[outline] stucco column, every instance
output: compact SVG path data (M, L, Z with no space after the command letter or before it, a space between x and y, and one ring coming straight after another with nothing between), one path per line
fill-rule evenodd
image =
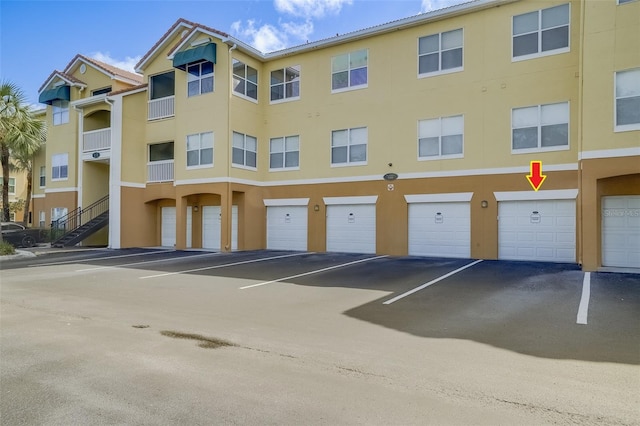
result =
M187 198L178 196L176 199L176 250L182 250L186 249L186 220Z
M221 251L228 252L232 251L232 213L233 195L231 184L227 183L226 188L221 194Z

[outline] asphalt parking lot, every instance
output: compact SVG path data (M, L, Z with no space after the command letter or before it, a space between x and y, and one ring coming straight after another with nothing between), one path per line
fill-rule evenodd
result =
M2 419L10 424L127 423L191 423L404 424L587 423L632 424L640 421L640 274L583 273L577 265L343 254L262 251L230 253L136 249L103 250L57 253L2 262L2 308ZM197 346L197 342L219 348L210 353ZM136 396L122 391L129 386L139 392ZM50 402L31 407L40 398Z

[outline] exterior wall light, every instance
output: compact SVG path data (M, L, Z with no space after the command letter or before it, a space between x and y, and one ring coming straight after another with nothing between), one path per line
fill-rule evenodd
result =
M487 208L488 206L488 201L486 200L482 200L481 203L481 207L483 208Z

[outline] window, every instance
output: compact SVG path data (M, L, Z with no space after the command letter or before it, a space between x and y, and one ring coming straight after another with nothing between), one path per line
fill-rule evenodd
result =
M270 100L274 101L295 99L299 99L300 83L300 65L297 66L289 67L272 71L270 85L271 83Z
M512 151L517 152L546 151L564 149L568 149L569 145L569 139L568 135L569 131L569 106L568 102L554 104L542 105L520 108L516 108L512 110Z
M58 154L52 156L52 180L66 180L68 177L68 153Z
M570 12L569 4L565 4L520 15L513 17L513 58L524 59L537 56L548 53L552 54L566 52L569 50L569 34Z
M418 121L418 155L419 159L428 159L444 157L462 157L463 153L464 119L463 115L453 116Z
M235 59L233 61L233 91L237 94L256 100L258 96L257 90L258 80L258 75L257 70Z
M191 167L209 165L213 165L213 149L214 137L212 132L188 135L186 147L187 151L187 167Z
M270 141L270 170L287 169L295 169L299 168L299 136L294 136L272 138Z
M45 166L41 166L40 168L39 181L39 187L41 188L45 187L46 181L46 168Z
M249 167L252 168L256 168L257 150L257 139L254 137L235 132L233 132L233 142L232 163L236 165Z
M214 86L214 63L207 61L197 63L189 64L186 69L188 77L188 95L189 97L211 92L213 92Z
M110 93L112 89L110 85L109 87L107 87L95 90L91 92L91 95L94 96Z
M15 178L13 178L9 177L8 182L8 193L12 195L15 195L16 191L16 182Z
M59 125L64 124L69 122L69 102L65 100L56 100L52 102L53 114L53 125Z
M161 74L155 75L150 77L149 90L151 100L156 99L172 96L174 96L175 92L175 71L171 71Z
M419 75L423 75L444 72L449 72L462 70L463 66L463 29L455 30L432 35L419 38L418 49L418 61Z
M46 221L45 213L44 211L40 211L39 214L39 227L44 229Z
M349 164L366 164L367 158L367 148L368 130L366 127L356 128L332 131L332 144L331 161L332 165Z
M615 129L619 131L630 130L640 130L640 68L616 72L615 77Z
M174 160L174 142L166 142L164 143L153 144L149 145L149 162L161 161Z
M66 217L68 213L67 208L63 207L56 207L51 209L51 218L52 226L58 228L65 228ZM63 219L63 221L60 220Z
M15 217L16 219L15 212L10 212L10 216L9 219L11 222L15 222ZM20 227L19 226L18 230L22 230L24 228Z
M368 49L361 50L338 56L332 58L332 91L339 91L350 88L366 87L368 82Z
M637 0L618 0L618 3L619 5L632 2Z

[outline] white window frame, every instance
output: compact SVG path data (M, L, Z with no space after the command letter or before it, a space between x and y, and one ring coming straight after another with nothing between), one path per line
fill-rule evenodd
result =
M331 130L331 146L330 157L331 167L339 167L360 166L368 164L368 127L364 126L360 126L362 127L357 127L342 129ZM350 161L350 156L351 146L356 145L362 145L360 144L353 144L351 139L351 135L352 131L359 129L365 129L366 133L365 152L365 161ZM347 131L347 151L346 162L334 163L333 160L333 149L340 146L334 146L334 133L343 131Z
M12 177L9 177L8 180L8 194L11 195L15 195L16 193L16 178ZM13 187L13 191L12 189Z
M175 70L168 70L149 76L148 91L149 101L153 101L163 99L175 97L175 80L176 82L175 74ZM154 88L153 87L154 83L154 79L165 74L173 74L173 94L161 97L152 98Z
M275 72L282 71L284 76L284 81L280 83L272 83L270 78L270 88L269 95L270 103L273 104L298 100L300 99L300 91L301 69L301 65L296 65L287 67L271 70L270 77ZM283 98L275 100L271 99L271 90L276 86L283 86ZM287 91L286 89L289 84L294 84L297 83L298 89L298 96L287 96ZM288 82L286 78L288 69L292 69L298 72L297 77L289 81Z
M232 61L232 93L236 96L255 103L258 103L259 91L259 74L257 69L250 66L244 62L234 58ZM247 83L254 84L256 87L256 98L247 95ZM236 62L244 66L244 77L235 74L234 70ZM249 68L255 71L256 75L256 81L254 82L247 80L247 72ZM242 81L244 86L244 91L240 92L236 91L235 87L237 86L236 81Z
M614 128L614 132L620 132L640 130L640 123L635 123L623 125L617 125L617 111L618 99L622 99L637 96L629 96L617 97L617 84L618 74L621 73L633 71L637 72L640 76L640 67L637 68L634 68L622 70L614 72L614 86L613 90L614 98L613 118Z
M187 97L193 97L215 92L215 64L209 61L204 60L198 62L187 64L185 70L187 74ZM211 91L202 92L202 81L209 78L213 79L212 80ZM189 84L194 82L198 82L198 93L192 94L189 93ZM212 67L212 73L202 74L202 65L206 63L210 63ZM193 68L197 66L198 68L198 76L193 75L189 72L190 68Z
M54 100L51 105L52 105L52 122L54 126L66 124L69 122L69 101L63 100Z
M46 166L40 166L39 177L39 188L45 188L46 186ZM44 186L42 183L44 178Z
M338 93L347 91L363 89L368 87L369 79L369 49L365 48L366 49L360 49L331 57L331 76L330 81L331 89L331 93ZM344 56L348 57L347 58L348 66L346 70L348 78L347 81L348 82L346 87L335 89L333 87L333 75L339 72L344 72L344 70L333 72L333 64L336 59ZM366 83L357 85L351 85L351 71L356 69L360 69L365 67L366 71ZM366 52L366 65L363 67L357 67L351 68L351 56L354 54L362 51Z
M440 33L430 34L423 36L417 38L417 49L418 55L417 68L418 78L423 78L452 73L464 71L464 28L459 28L441 32ZM426 54L420 54L420 39L427 37L433 36L438 35L439 45L438 53L439 61L439 70L424 73L420 73L420 57L426 55ZM462 66L453 68L442 69L442 53L448 51L454 50L459 48L462 49ZM442 50L442 38L443 34L454 32L455 31L462 31L462 45L458 47ZM430 52L428 54L432 54L436 52Z
M464 158L464 114L458 114L458 115L438 117L435 118L419 120L417 132L418 136L417 141L417 155L419 161L429 161L447 159ZM443 134L443 120L457 118L460 117L462 120L463 129L461 134L462 138L462 152L460 153L442 155L442 140L443 136L453 136L458 135L457 133L453 134ZM420 156L420 141L421 137L420 130L420 123L426 121L435 121L436 119L439 123L439 132L438 137L439 141L439 154L432 156Z
M566 101L567 102L557 102L546 104L532 105L512 108L511 113L511 137L510 135L511 151L512 154L521 154L545 152L570 150L571 138L570 125L571 119L570 117L571 113L570 102ZM567 104L567 114L568 118L567 123L567 144L549 147L542 147L541 144L542 136L541 111L543 106L558 105L561 104ZM523 109L532 107L537 107L538 112L537 125L537 148L530 148L514 149L513 144L513 132L514 128L513 123L513 115L515 110Z
M512 16L511 23L511 53L510 53L512 62L517 62L537 58L570 52L571 44L571 15L572 11L570 3L565 3L542 9L535 10L528 12ZM513 56L514 37L521 36L527 34L533 34L533 31L526 33L515 35L514 32L514 22L515 18L533 12L537 12L538 18L538 29L535 31L538 36L538 52L525 55ZM543 31L547 31L553 29L562 27L564 26L568 26L567 47L560 48L546 51L542 51L542 35ZM569 17L569 23L549 28L542 30L542 12L545 10L564 5L568 5L569 9L568 15Z
M215 147L214 132L201 132L203 133L198 133L187 135L185 144L186 154L185 160L186 164L186 169L191 170L191 169L212 168L214 164L215 159L214 154L214 145ZM198 151L198 165L188 165L188 154L192 151ZM211 158L211 163L202 163L202 151L205 149L211 149L212 153ZM189 150L189 137L198 137L198 148L196 149ZM202 144L203 138L206 135L211 135L211 147L202 148Z
M257 152L258 146L258 138L253 136L234 131L233 130L232 139L232 157L231 159L232 163L232 167L255 171L257 170L258 160ZM243 164L233 162L233 149L241 149L243 152ZM256 165L254 166L247 165L247 152L253 152L256 157ZM254 151L247 149L247 137L255 139L256 150ZM233 146L235 139L235 134L242 136L243 140L243 148Z
M60 153L52 155L52 165L51 172L52 170L52 175L51 182L60 181L64 181L68 180L69 170L69 166L68 153ZM62 167L66 167L66 174L63 178L62 173ZM57 169L58 173L58 178L54 177Z
M46 227L46 220L45 211L39 211L39 227L42 228Z
M289 135L291 136L276 137L270 139L269 148L269 171L292 171L300 169L300 135ZM282 167L271 167L271 155L274 154L272 150L272 142L281 139L283 143L283 151L275 153L281 153L283 156ZM286 166L286 157L287 153L293 153L298 152L298 166ZM298 150L287 150L287 140L293 138L298 138Z

